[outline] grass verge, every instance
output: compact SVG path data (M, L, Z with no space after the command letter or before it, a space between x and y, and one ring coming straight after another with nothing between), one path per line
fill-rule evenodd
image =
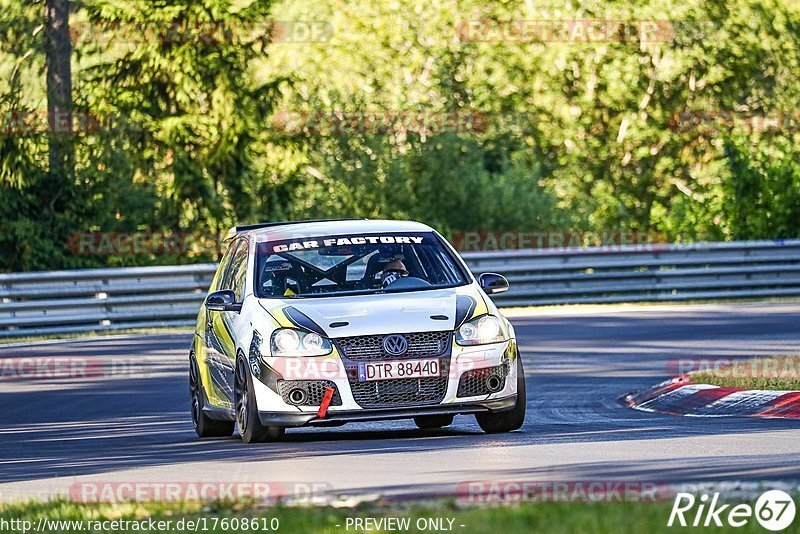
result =
M786 356L762 357L739 361L714 369L699 371L691 374L691 378L693 382L733 388L768 390L783 390L800 391L800 355L788 355Z
M19 528L25 525L32 531L70 534L91 531L102 533L145 531L145 527L134 529L131 524L112 524L111 521L136 521L146 527L148 521L170 521L152 528L168 533L199 532L219 533L242 532L338 533L357 532L418 532L449 531L463 533L528 533L532 532L609 534L674 532L675 527L667 527L672 502L640 503L544 503L486 507L460 508L451 501L432 501L421 504L395 504L388 506L371 503L352 508L312 507L262 507L243 505L226 506L191 504L80 504L65 500L42 503L0 505L0 526L11 532L23 532L22 528L9 529L15 519ZM371 529L357 528L354 519L379 521L383 518L408 519L407 528L392 528L371 522ZM757 521L753 520L736 532L764 532ZM243 518L256 522L244 526ZM719 528L704 528L713 532L724 530Z

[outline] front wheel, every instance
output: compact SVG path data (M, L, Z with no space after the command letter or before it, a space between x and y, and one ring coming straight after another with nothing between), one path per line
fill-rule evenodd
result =
M203 410L207 401L203 387L200 378L198 364L193 354L190 355L189 376L189 383L191 410L193 426L196 432L199 437L226 437L231 436L234 430L234 422L230 421L216 420L209 417Z
M242 359L237 359L234 383L234 389L236 412L236 421L243 443L253 443L279 440L284 435L285 429L281 427L267 426L262 425L258 415L251 373Z
M526 393L524 373L521 358L517 353L517 400L512 410L498 413L486 413L476 414L476 420L483 431L487 433L500 433L509 432L521 428L524 422L526 411Z

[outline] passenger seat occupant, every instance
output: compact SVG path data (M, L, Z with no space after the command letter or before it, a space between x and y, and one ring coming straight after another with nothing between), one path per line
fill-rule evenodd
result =
M384 268L381 274L381 287L385 288L401 278L409 276L409 273L404 264L401 260L391 260Z

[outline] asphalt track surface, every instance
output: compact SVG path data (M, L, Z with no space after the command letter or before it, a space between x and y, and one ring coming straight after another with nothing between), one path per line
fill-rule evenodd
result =
M652 481L665 483L744 481L769 483L800 480L800 421L744 418L689 418L639 412L619 405L618 397L632 390L648 387L674 374L677 358L745 358L750 356L800 352L800 303L592 308L534 312L512 318L525 362L529 413L523 429L506 435L484 435L470 416L458 416L451 428L435 431L418 431L411 421L354 424L336 428L288 430L284 442L245 446L237 437L201 441L194 434L189 417L186 369L190 333L104 337L0 348L0 360L58 358L89 362L89 378L10 376L7 367L0 384L0 500L64 494L78 482L271 482L290 489L314 487L321 493L367 497L451 494L465 481Z

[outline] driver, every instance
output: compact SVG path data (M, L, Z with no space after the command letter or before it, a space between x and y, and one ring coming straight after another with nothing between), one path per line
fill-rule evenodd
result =
M403 277L408 277L409 273L402 261L398 259L394 259L385 266L381 274L381 287L384 288Z

